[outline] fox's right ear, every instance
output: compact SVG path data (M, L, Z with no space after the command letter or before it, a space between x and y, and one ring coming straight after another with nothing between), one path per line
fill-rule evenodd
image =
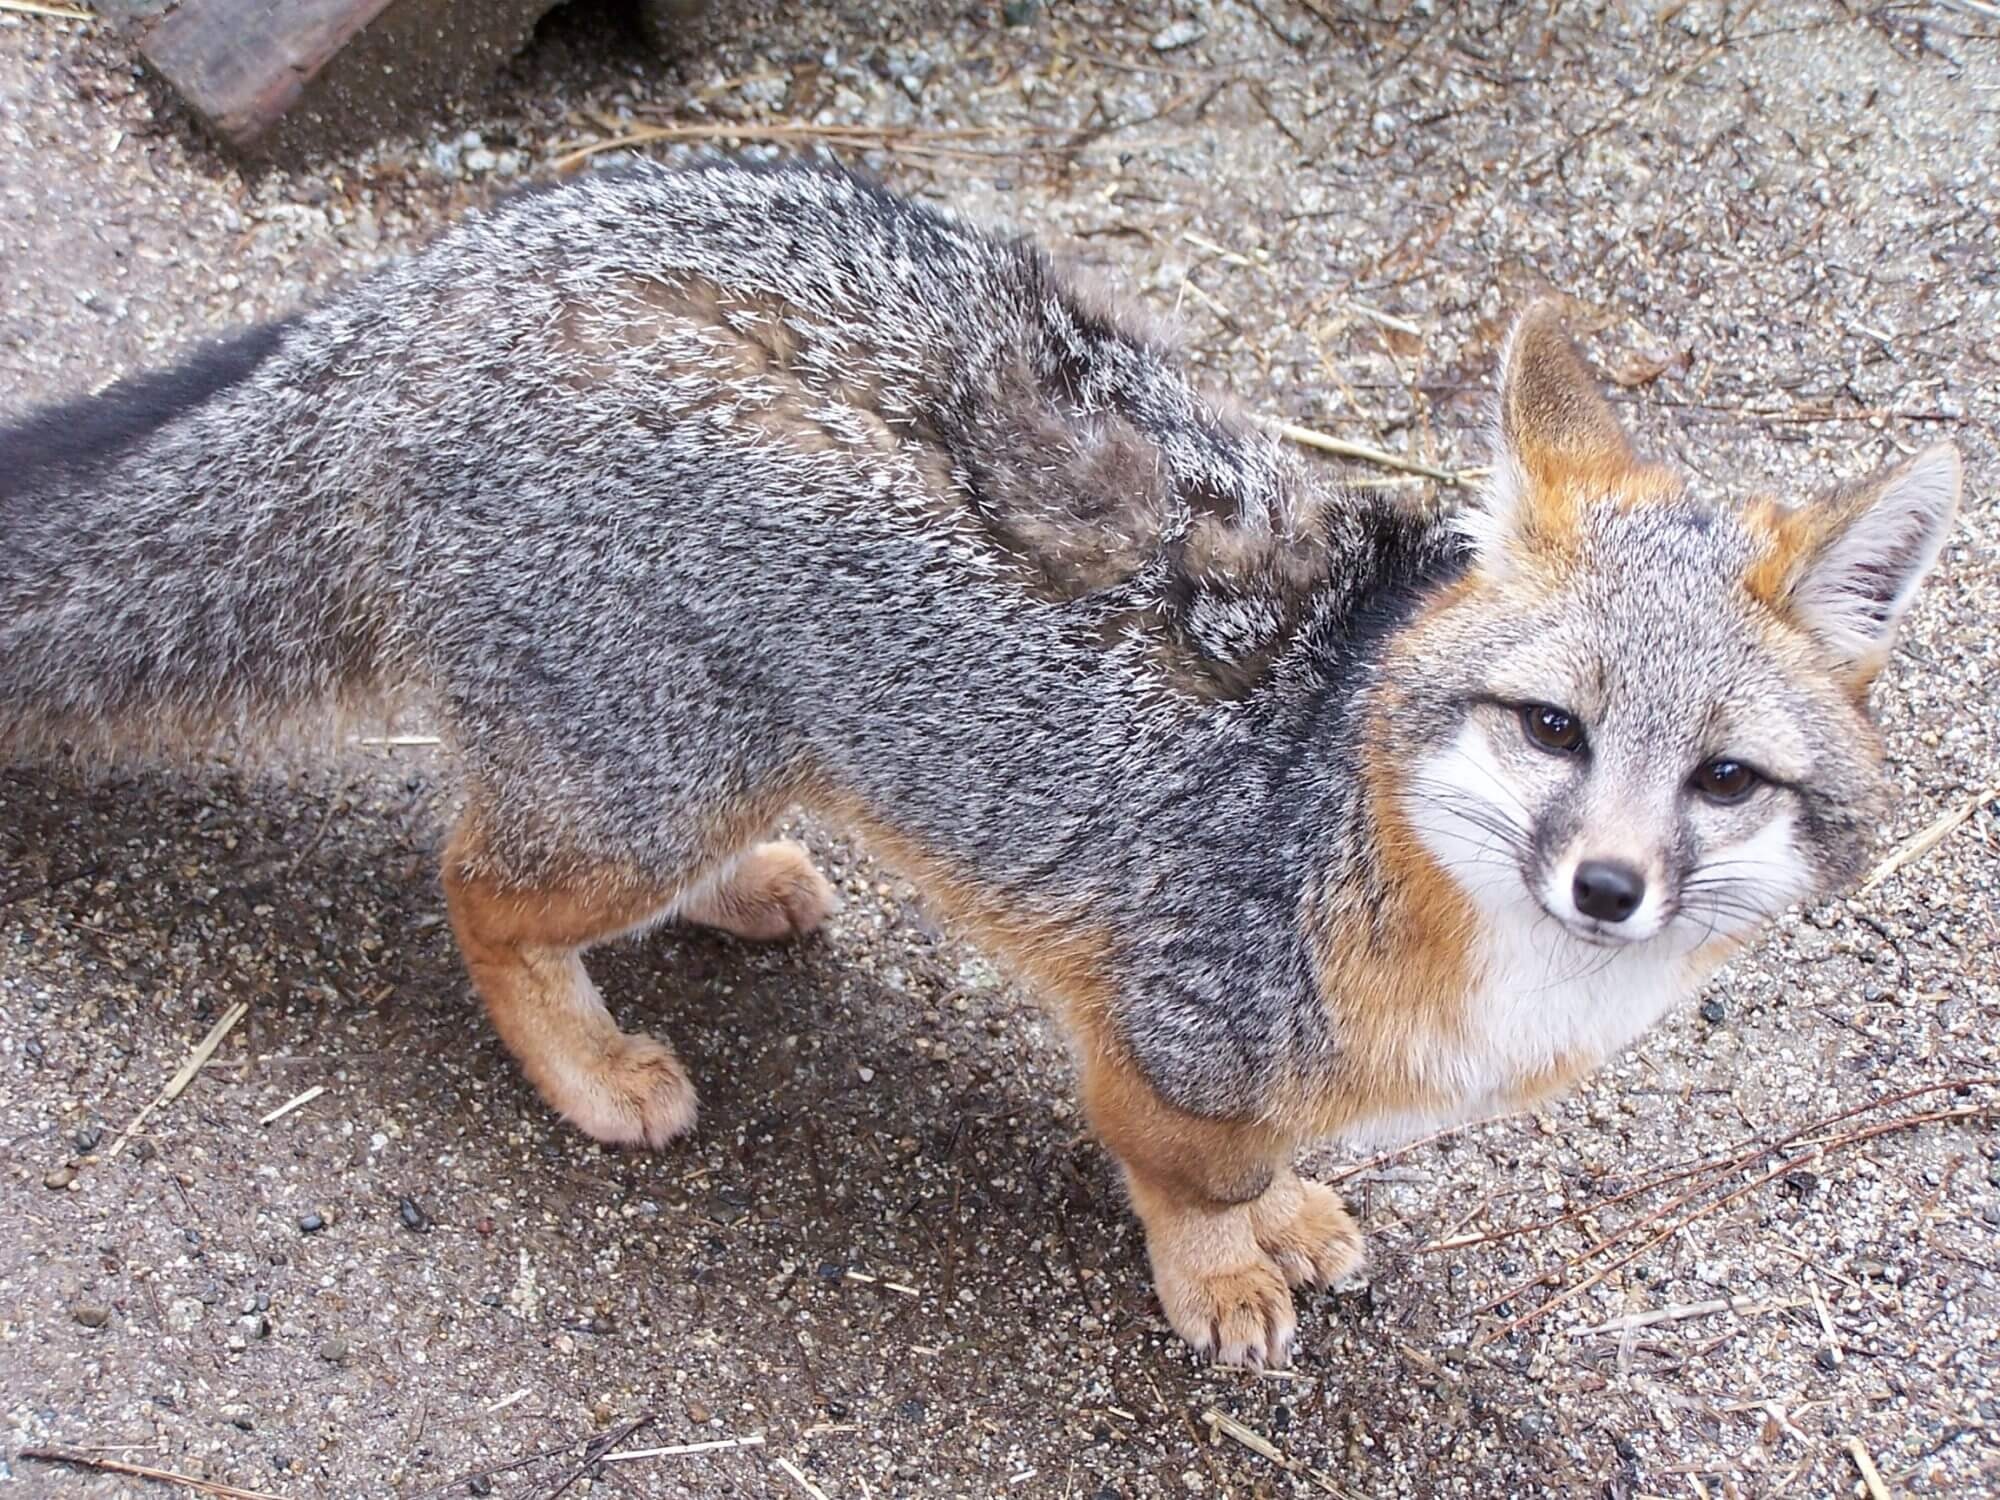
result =
M1955 518L1962 486L1962 462L1956 448L1948 442L1931 445L1899 465L1795 510L1767 502L1750 507L1745 518L1766 548L1746 579L1752 593L1796 619L1829 653L1854 691L1864 692L1888 659L1902 621L1922 582L1940 554Z
M1512 328L1503 351L1492 472L1480 503L1464 516L1464 527L1488 558L1509 542L1532 551L1567 550L1585 506L1623 489L1644 470L1591 371L1568 338L1555 301L1543 300L1531 305Z

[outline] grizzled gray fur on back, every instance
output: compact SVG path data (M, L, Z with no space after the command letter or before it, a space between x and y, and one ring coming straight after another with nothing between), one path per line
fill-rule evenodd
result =
M1332 1047L1297 917L1306 881L1365 862L1352 764L1354 696L1379 637L1463 561L1456 534L1379 499L1324 492L1268 435L1196 391L1155 341L1116 322L1030 245L989 236L830 168L715 164L593 177L508 203L296 319L85 408L42 415L0 437L0 742L150 742L272 728L316 707L412 694L429 702L497 831L492 857L513 872L592 863L663 876L685 868L710 809L832 787L1029 911L1117 933L1120 988L1136 999L1118 1025L1165 1096L1203 1115L1252 1108L1278 1069ZM95 437L53 441L91 410Z

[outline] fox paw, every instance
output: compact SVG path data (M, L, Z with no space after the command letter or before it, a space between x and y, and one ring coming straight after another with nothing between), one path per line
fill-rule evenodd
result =
M1223 1364L1259 1368L1288 1366L1296 1333L1296 1320L1286 1280L1272 1261L1263 1256L1210 1270L1175 1264L1171 1256L1154 1255L1155 1288L1171 1327L1201 1355Z
M686 905L680 913L686 920L720 929L747 940L772 941L807 935L841 908L837 893L802 845L791 839L758 844L741 855L724 879Z
M668 1046L650 1037L620 1034L615 1043L598 1058L588 1074L562 1078L550 1098L562 1114L595 1140L608 1144L659 1148L693 1128L697 1112L696 1091L679 1059Z
M1365 1279L1366 1257L1362 1234L1336 1193L1325 1185L1301 1178L1287 1170L1250 1207L1251 1229L1261 1249L1274 1260L1289 1286L1346 1290Z
M1276 1259L1260 1245L1253 1231L1251 1203L1213 1209L1151 1200L1144 1213L1155 1289L1170 1326L1199 1353L1220 1363L1258 1368L1288 1365L1297 1323L1285 1275Z

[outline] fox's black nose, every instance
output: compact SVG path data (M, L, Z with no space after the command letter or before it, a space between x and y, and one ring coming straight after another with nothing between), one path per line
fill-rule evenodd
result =
M1578 865L1573 882L1573 900L1578 910L1587 917L1613 924L1624 922L1637 910L1645 894L1645 881L1640 872L1624 864L1606 860L1585 860Z

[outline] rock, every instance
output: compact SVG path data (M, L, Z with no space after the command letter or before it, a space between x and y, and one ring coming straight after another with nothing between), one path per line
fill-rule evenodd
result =
M297 1221L299 1229L304 1233L310 1234L319 1232L327 1228L327 1222L323 1215L314 1211L303 1216Z
M79 1302L72 1307L72 1314L76 1322L87 1328L100 1329L106 1326L110 1320L111 1310L103 1304L92 1302Z
M344 1365L349 1359L351 1352L349 1341L345 1338L337 1335L328 1338L320 1344L318 1352L320 1358L325 1362L336 1365Z
M220 1414L227 1422L241 1430L248 1431L253 1430L254 1420L254 1411L249 1405L241 1403L232 1403L220 1407Z
M62 1190L67 1188L76 1180L77 1172L73 1166L65 1165L46 1174L42 1180L45 1188L52 1190Z
M1703 1019L1711 1024L1721 1024L1726 1018L1727 1012L1722 1000L1710 998L1701 1002L1700 1013Z
M1149 41L1153 50L1164 53L1184 48L1202 39L1207 33L1207 28L1199 21L1189 18L1172 23L1154 34Z
M413 1198L405 1197L399 1201L399 1218L405 1227L415 1232L426 1232L431 1226L431 1220L423 1209Z
M1022 27L1031 23L1037 9L1037 0L1003 0L1002 11L1003 23L1009 27Z

